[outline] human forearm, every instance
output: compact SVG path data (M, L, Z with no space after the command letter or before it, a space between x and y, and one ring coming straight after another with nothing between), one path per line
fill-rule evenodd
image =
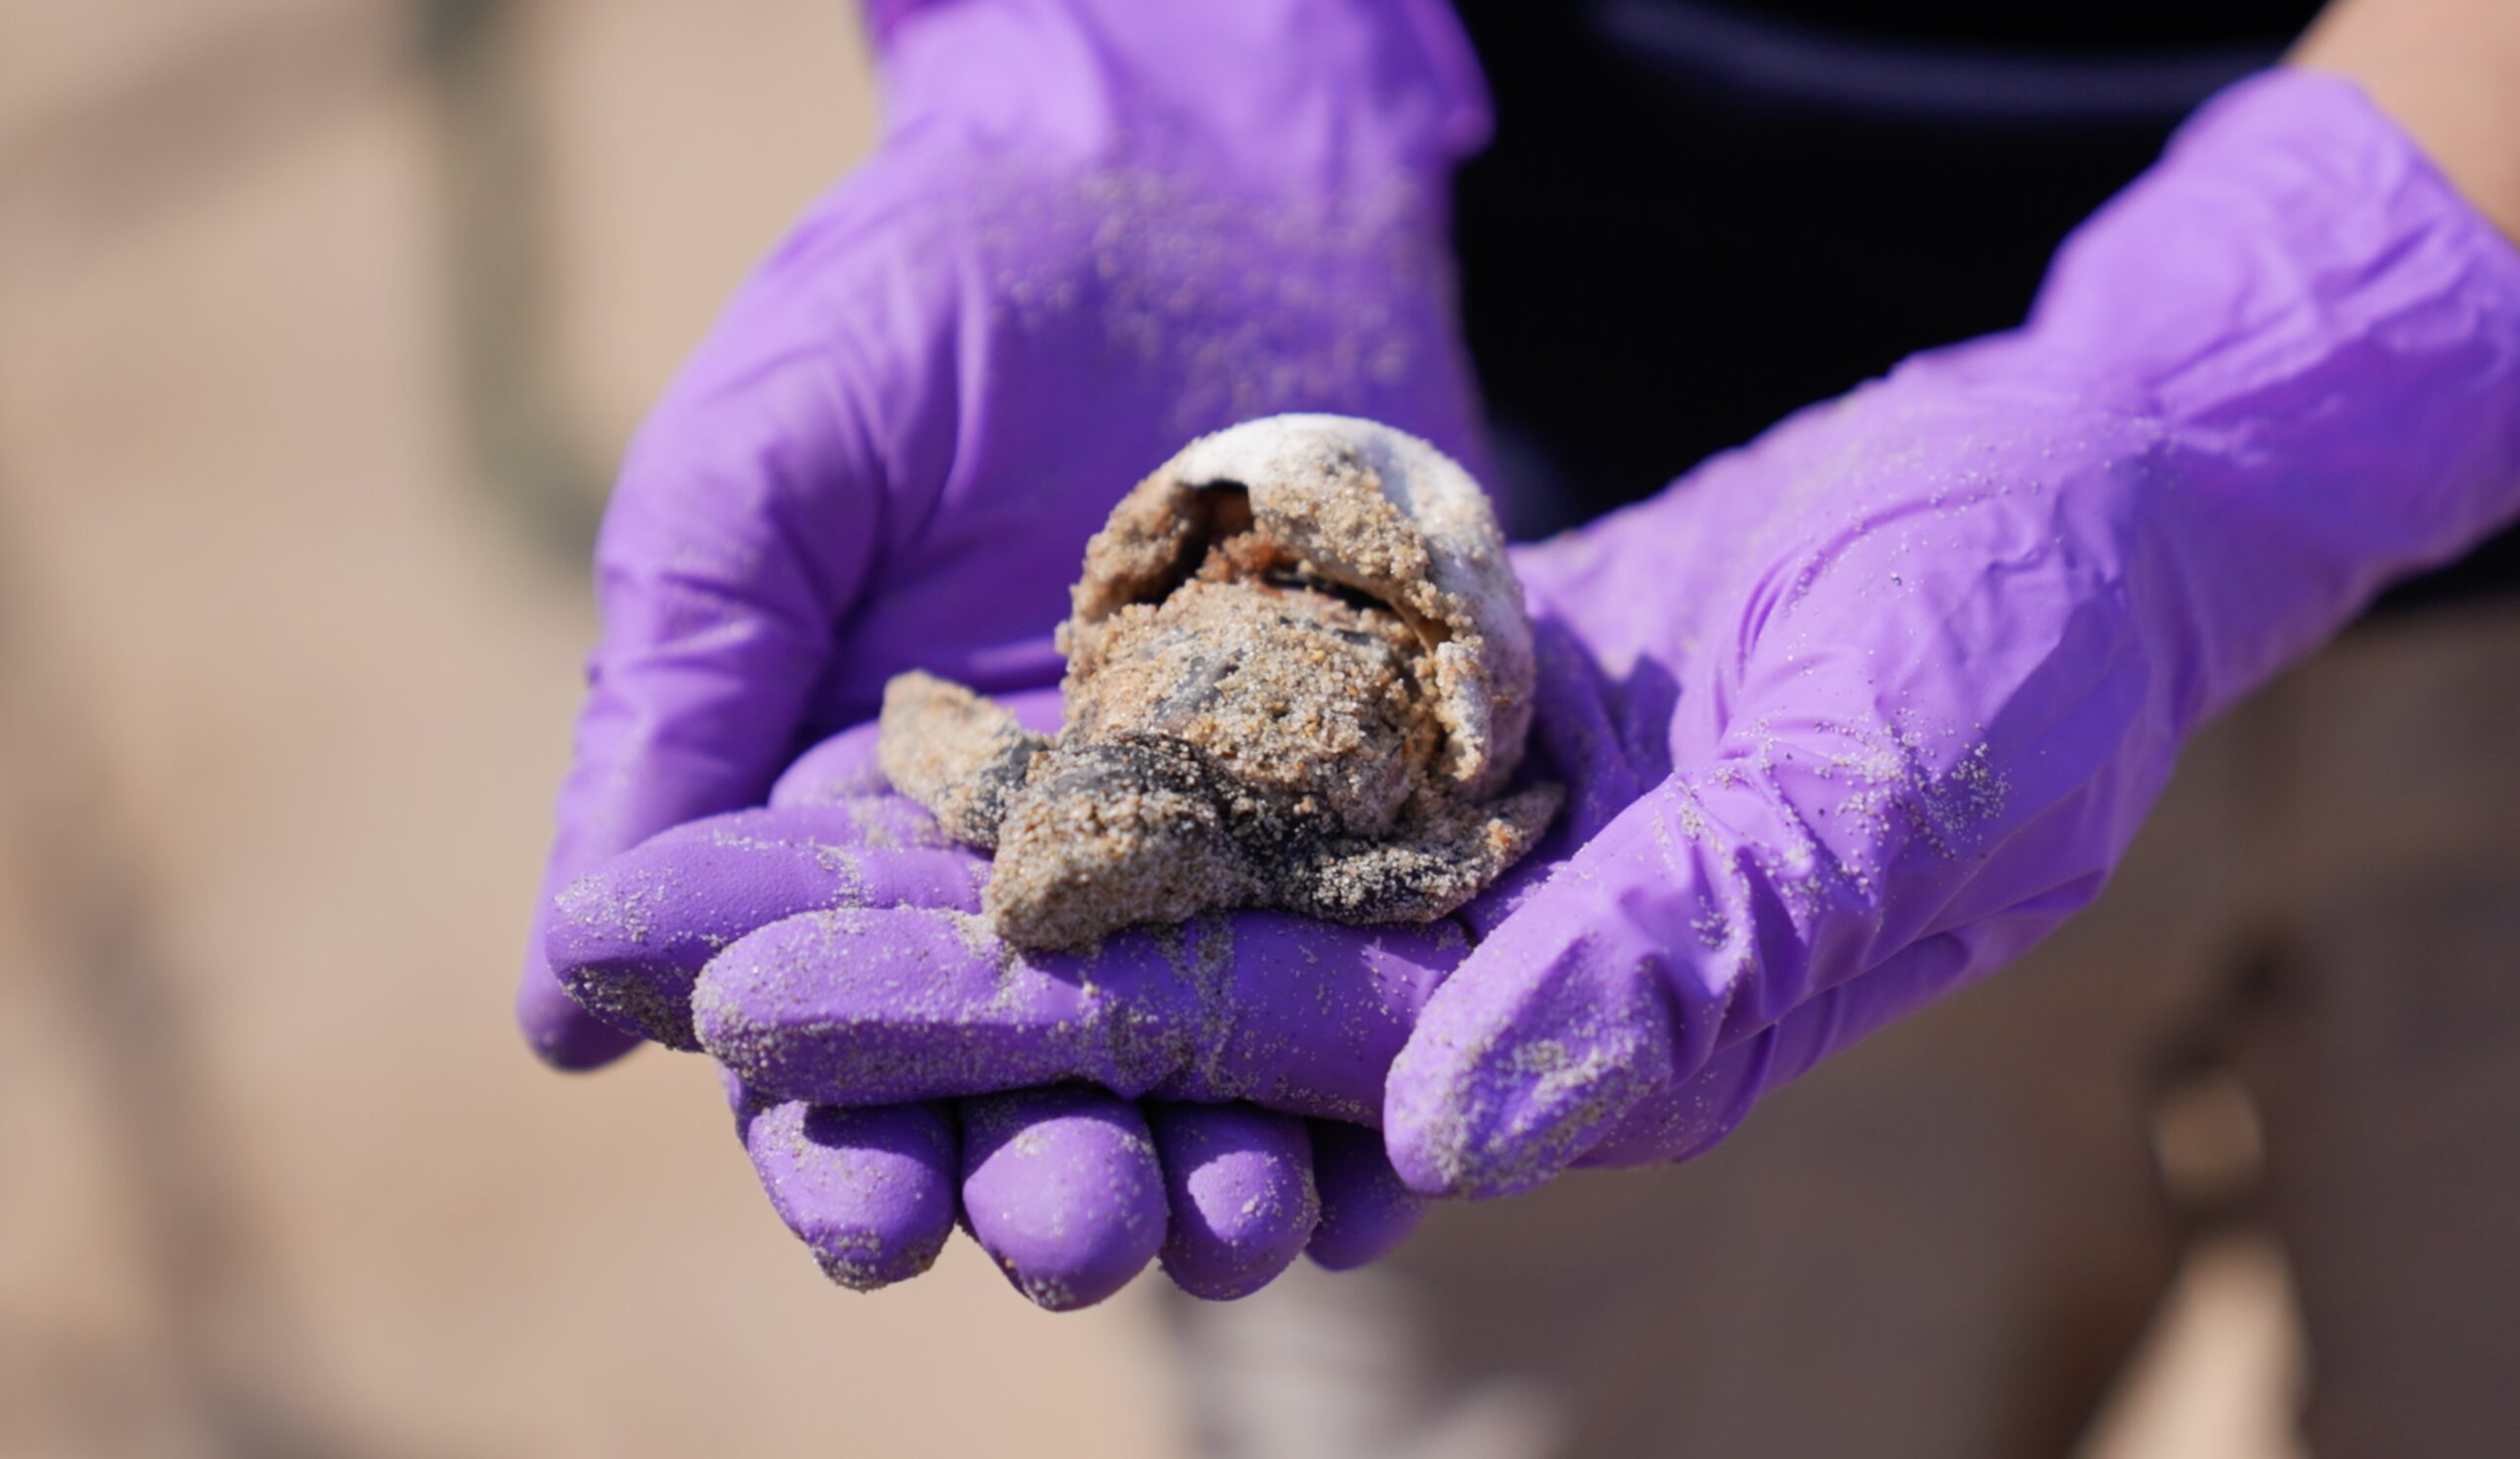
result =
M2507 0L2334 0L2289 57L2295 64L2342 75L2356 82L2417 141L2465 196L2507 234L2520 239L2520 7Z

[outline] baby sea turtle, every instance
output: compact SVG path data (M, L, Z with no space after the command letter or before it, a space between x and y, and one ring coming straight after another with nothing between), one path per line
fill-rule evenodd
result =
M1198 439L1135 487L1090 542L1060 642L1066 727L1052 739L960 686L914 671L888 683L880 726L880 764L897 789L928 808L952 837L996 854L982 911L993 931L1021 947L1078 948L1123 926L1243 906L1275 907L1345 923L1431 920L1458 908L1531 849L1560 803L1554 785L1503 793L1529 733L1535 673L1531 633L1499 530L1477 482L1427 442L1369 420L1315 414L1261 418Z

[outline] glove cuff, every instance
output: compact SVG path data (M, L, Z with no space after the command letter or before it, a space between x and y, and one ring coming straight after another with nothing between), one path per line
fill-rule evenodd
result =
M2189 574L2198 711L2223 706L2338 630L2391 580L2458 556L2520 513L2520 250L2459 193L2413 141L2352 83L2323 73L2283 69L2238 84L2208 104L2176 136L2163 160L2083 226L2060 252L2025 334L1957 363L1965 372L2039 375L2161 423L2158 478L2177 485L2154 494L2145 511L2165 543L2253 543L2253 551Z

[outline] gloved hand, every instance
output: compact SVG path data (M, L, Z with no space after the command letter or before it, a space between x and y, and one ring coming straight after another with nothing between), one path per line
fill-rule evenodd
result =
M958 1214L1025 1295L1053 1309L1087 1305L1112 1293L1158 1255L1175 1283L1196 1296L1227 1300L1258 1289L1303 1252L1335 1270L1373 1259L1413 1230L1423 1202L1403 1188L1371 1131L1332 1119L1312 1122L1237 1104L1134 1103L1078 1084L962 1101L843 1109L760 1095L728 1076L740 1132L774 1206L837 1282L865 1291L918 1274L938 1255ZM987 863L944 841L926 811L889 792L875 763L871 724L812 750L774 788L770 806L688 822L603 863L562 893L550 921L549 955L571 991L660 1017L717 949L761 925L814 911L902 911L951 934L970 925ZM1056 695L1043 691L1010 701L1037 729L1055 726ZM895 975L918 976L900 948L873 948ZM1370 1114L1373 1086L1339 1112Z
M1047 683L1058 669L1050 639L1084 541L1130 483L1195 435L1254 415L1309 408L1378 416L1473 457L1469 380L1453 322L1445 194L1450 167L1485 137L1485 98L1466 42L1439 0L1261 0L1189 14L1160 0L893 0L873 6L888 113L877 155L812 209L738 295L633 444L604 525L597 560L603 622L539 908L583 870L679 822L757 803L800 745L873 715L888 677L915 666L990 690ZM1038 1297L1087 1301L1167 1229L1145 1199L1154 1166L1135 1110L1080 1109L1065 1095L966 1112L973 1225ZM939 1142L949 1111L814 1112L739 1097L749 1143L781 1209L843 1277L872 1284L918 1269L942 1238ZM1185 1284L1224 1296L1251 1277L1232 1261L1301 1241L1303 1196L1233 1227L1234 1179L1295 1190L1299 1127L1228 1110L1144 1116L1166 1148L1214 1147L1212 1160L1175 1159L1174 1240L1191 1240L1186 1202L1212 1200L1224 1249ZM536 1050L563 1068L598 1066L647 1036L689 1047L685 999L636 990L584 1010L550 977L539 914L518 997L519 1020ZM1410 1207L1378 1159L1349 1159L1354 1141L1325 1129L1312 1142L1325 1211L1314 1253L1369 1252L1406 1226ZM1067 1175L1102 1170L1136 1194L1081 1211L1033 1170ZM932 864L901 873L914 892L948 874ZM986 1160L979 1134L1016 1131Z
M1929 354L1698 470L1660 497L1519 558L1543 633L1538 761L1573 794L1544 857L1464 912L1480 938L1466 958L1407 932L1293 934L1251 917L1113 939L1094 958L1022 959L916 908L808 915L769 925L709 962L695 998L704 1043L764 1087L842 1103L977 1091L1067 1078L1304 1111L1344 1108L1382 1081L1388 1149L1415 1189L1484 1196L1532 1186L1566 1167L1685 1159L1726 1135L1762 1095L1861 1035L2001 966L2097 895L2194 725L2336 632L2390 577L2454 556L2520 513L2520 257L2349 84L2282 72L2237 86L2188 124L2165 159L2068 241L2023 330Z
M810 211L738 294L637 437L607 513L597 556L602 619L541 902L601 858L692 817L756 804L793 754L830 730L873 717L886 678L915 666L990 691L1049 682L1058 667L1049 640L1086 539L1128 485L1197 434L1270 412L1317 408L1383 418L1474 460L1469 379L1454 326L1446 240L1449 168L1485 137L1485 98L1467 43L1440 0L1259 0L1188 11L1163 0L897 0L877 8L886 131L874 157ZM519 1020L538 1052L564 1068L599 1065L645 1035L687 1045L688 1027L658 1007L580 1008L549 978L538 924L518 998Z

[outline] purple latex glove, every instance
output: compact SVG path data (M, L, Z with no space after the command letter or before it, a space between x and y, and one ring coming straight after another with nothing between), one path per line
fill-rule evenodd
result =
M739 1132L774 1207L836 1282L865 1291L921 1273L946 1242L958 1215L1023 1294L1059 1310L1102 1300L1156 1258L1183 1291L1218 1300L1248 1295L1304 1253L1335 1270L1372 1259L1408 1236L1421 1213L1369 1131L1233 1104L1137 1103L1076 1083L1009 1092L957 1102L901 1102L879 1091L842 1108L757 1092L774 1086L729 1076ZM874 762L874 726L844 733L800 758L773 791L770 806L686 823L602 863L561 893L549 922L548 957L573 994L657 1016L689 998L694 975L717 950L764 925L806 926L817 917L902 914L914 935L864 952L897 971L918 952L917 932L968 928L987 863L943 840L927 812L889 792ZM1371 1116L1388 1048L1354 1083L1338 1114ZM1057 697L1045 690L1008 701L1029 725L1055 728Z
M1018 1289L1039 1304L1061 1311L1102 1301L1158 1258L1169 1279L1195 1297L1228 1300L1259 1290L1302 1254L1335 1271L1383 1255L1416 1228L1425 1202L1402 1186L1372 1130L1297 1119L1245 1106L1133 1102L1073 1084L956 1101L850 1109L753 1095L729 1079L740 1134L774 1208L836 1283L867 1292L925 1272L961 1220Z
M694 999L706 1044L764 1083L843 1103L1086 1077L1119 1090L1239 1097L1296 1111L1343 1108L1389 1063L1384 1131L1398 1170L1419 1191L1486 1195L1526 1188L1568 1167L1685 1159L1725 1136L1762 1095L1865 1033L2003 965L2096 896L2195 725L2338 630L2390 577L2454 556L2520 514L2520 257L2348 83L2282 72L2238 86L2193 119L2162 161L2069 240L2023 330L1928 354L1705 466L1662 495L1519 558L1542 632L1538 759L1574 793L1543 856L1463 914L1480 937L1469 955L1406 936L1215 919L1168 939L1129 933L1091 958L1019 959L918 909L810 914L766 927L710 962Z
M789 757L824 732L873 717L888 676L917 666L989 691L1045 683L1057 673L1050 639L1085 540L1126 487L1197 434L1273 411L1328 410L1385 419L1475 461L1470 387L1452 317L1445 208L1450 167L1485 137L1486 101L1467 43L1441 0L1259 0L1188 10L1164 0L962 0L878 8L886 130L875 156L807 214L739 293L639 434L626 460L597 552L602 621L541 902L597 862L683 820L758 803ZM648 1036L688 1043L673 1002L581 1008L549 977L538 926L517 1002L527 1037L555 1065L593 1067Z

